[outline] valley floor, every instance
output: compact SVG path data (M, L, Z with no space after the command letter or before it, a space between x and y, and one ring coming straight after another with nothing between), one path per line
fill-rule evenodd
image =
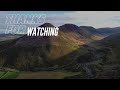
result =
M10 69L6 68L8 69L4 68L6 69L2 70L4 69L0 70L0 79L64 79L65 77L69 77L80 74L80 72L73 72L59 71L42 71L34 72L30 72L26 71L28 72L22 71L21 72L19 71Z
M64 79L65 77L72 76L80 74L79 72L74 73L72 72L67 72L55 71L57 72L53 71L41 71L39 72L21 72L17 78L15 79Z

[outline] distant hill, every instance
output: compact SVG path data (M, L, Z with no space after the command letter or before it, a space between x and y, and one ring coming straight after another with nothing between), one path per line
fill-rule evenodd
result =
M120 27L115 27L117 28L101 28L97 29L101 34L106 36L117 33L120 33Z
M75 32L79 34L79 26L72 24L65 24L59 27L61 31L68 32Z
M0 34L0 41L10 40L18 38L22 36L24 36L24 34Z
M80 33L81 35L87 37L85 38L89 38L93 40L99 40L103 38L102 34L96 29L94 27L86 26L80 26L80 29L79 27L80 30L79 29Z
M103 36L98 30L93 27L89 26L80 26L80 27L73 24L67 24L60 26L60 29L65 32L72 32L73 34L73 32L78 34L78 35L87 39L94 40L99 40L103 38Z

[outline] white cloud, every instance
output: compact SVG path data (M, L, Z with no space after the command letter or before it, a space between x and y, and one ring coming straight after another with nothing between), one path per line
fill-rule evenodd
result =
M46 22L52 23L53 25L58 26L68 23L70 23L75 24L79 26L92 26L96 28L107 27L120 27L120 11L71 11L67 12L69 11L64 11L64 13L60 13L59 11L55 11L53 12L49 11L47 14ZM4 18L3 17L8 14L13 13L13 14L16 13L21 13L25 14L25 12L19 11L21 12L15 12L17 11L11 12L13 11L7 12L8 11L4 12L2 10L0 13L0 24L3 24L4 24L4 20L3 20ZM29 13L34 14L34 13L41 14L41 13L44 14L44 12L40 11L40 13L39 12L31 12L33 11L29 12ZM27 15L28 13L28 12L26 12ZM1 28L2 26L0 25L0 26Z
M71 23L76 24L80 26L84 25L85 26L92 26L97 28L104 27L116 27L120 26L120 22L119 22L120 20L120 11L77 11L69 12L68 14L67 10L64 14L52 14L48 16L47 21L50 22L51 22L56 25L62 25L60 24ZM116 18L116 20L112 20L115 18ZM119 20L117 20L118 18Z

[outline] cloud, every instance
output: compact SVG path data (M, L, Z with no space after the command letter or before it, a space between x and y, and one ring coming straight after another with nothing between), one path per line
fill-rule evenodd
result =
M59 26L64 24L69 23L75 24L79 26L92 26L96 28L107 27L120 27L120 11L45 11L47 12L43 11L27 11L29 12L25 11L0 11L0 32L3 32L5 27L5 16L9 14L46 14L46 22L51 23L56 26Z
M120 26L120 11L45 11L47 12L43 11L27 11L29 12L25 11L27 12L23 11L1 11L0 13L0 17L1 15L14 14L45 14L47 15L46 22L48 22L54 24L55 26L59 26L66 23L71 23L75 24L79 26L92 26L97 28L104 27L116 27ZM1 22L0 23L4 20L2 20L0 19Z
M92 26L97 28L104 27L116 27L120 26L120 11L73 11L68 13L67 11L63 14L54 14L48 15L46 21L51 22L56 25L59 25L67 23L71 23L76 24L80 26L84 25L85 26Z

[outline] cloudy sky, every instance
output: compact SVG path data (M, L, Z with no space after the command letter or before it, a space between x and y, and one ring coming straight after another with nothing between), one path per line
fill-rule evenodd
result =
M58 26L62 25L66 23L70 23L75 24L79 26L92 26L96 28L109 27L120 27L120 11L1 11L0 14L0 29L2 32L2 28L5 27L5 16L9 14L30 14L28 15L33 14L46 14L46 19L45 21L49 23L51 23L56 26Z

